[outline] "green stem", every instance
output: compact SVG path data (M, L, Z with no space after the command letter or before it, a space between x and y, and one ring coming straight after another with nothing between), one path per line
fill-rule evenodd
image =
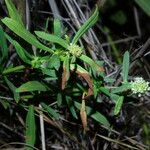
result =
M26 66L21 65L19 66L15 66L17 67L7 69L2 72L2 75L6 75L13 72L19 71L26 68L24 67Z

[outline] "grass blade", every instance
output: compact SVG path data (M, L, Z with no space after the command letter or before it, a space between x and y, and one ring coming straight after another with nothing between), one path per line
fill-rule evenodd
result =
M130 52L126 51L123 58L123 64L122 73L123 77L123 81L125 84L128 80L129 66L129 53Z
M2 62L3 62L6 57L7 59L8 53L8 49L6 39L4 33L4 32L1 26L0 27L0 43L1 53L0 64L2 64Z
M30 145L30 146L34 147L35 142L36 138L36 127L35 122L34 109L33 105L30 105L29 108L29 110L27 114L26 121L26 144ZM33 150L33 148L29 147L27 147L26 150Z

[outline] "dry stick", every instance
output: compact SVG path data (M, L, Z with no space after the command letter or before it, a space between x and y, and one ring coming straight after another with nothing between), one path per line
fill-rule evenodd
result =
M24 139L24 135L22 133L18 132L13 128L12 128L5 124L1 122L0 123L1 127L2 126L8 130L19 136Z
M133 8L134 14L135 22L138 36L141 37L141 30L139 21L139 17L138 12L136 7Z
M150 45L150 36L147 41L145 43L141 49L140 51L139 49L139 51L135 57L133 61L132 64L132 65L136 62L134 60L135 60L144 55L144 53L148 48Z
M54 18L62 19L58 16L60 16L60 13L55 0L48 0L51 10L54 16Z
M41 112L39 116L40 118L40 124L41 136L42 146L42 150L46 150L45 137L44 125L44 121L42 113ZM42 109L41 105L39 105L39 109L40 107Z
M29 0L26 0L26 29L29 30L30 30L31 26L31 20L30 11L29 4Z
M129 42L129 41L137 39L139 36L132 36L134 37L129 37L127 38L121 39L114 41L108 43L108 42L102 44L102 47L110 46L112 44L117 44Z
M112 142L123 146L129 148L133 150L133 149L138 150L140 150L138 148L134 147L120 141L113 139L112 139L108 137L102 136L104 135L97 134L97 136L110 142Z
M135 140L130 138L131 137L125 136L123 137L131 143L142 149L143 148L148 148L148 146L144 145L143 144L138 142L138 141ZM113 129L111 129L111 132L119 136L120 136L120 133L117 131ZM103 128L106 129L108 129L106 127L102 125Z

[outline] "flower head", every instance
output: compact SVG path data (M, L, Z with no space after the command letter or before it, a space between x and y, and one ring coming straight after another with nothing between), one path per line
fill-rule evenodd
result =
M77 57L81 56L82 52L82 48L75 44L72 44L72 43L68 46L67 50L68 49L70 54L72 54L72 55Z
M133 93L134 94L138 94L139 98L142 94L144 94L150 90L149 84L150 83L146 81L141 77L136 77L133 82L132 80L130 83L131 89Z

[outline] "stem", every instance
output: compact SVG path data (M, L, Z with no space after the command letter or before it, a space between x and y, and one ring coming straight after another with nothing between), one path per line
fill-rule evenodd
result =
M17 67L7 69L2 72L2 75L6 75L10 73L15 72L20 70L25 69L25 66L21 65L19 66L15 66Z

